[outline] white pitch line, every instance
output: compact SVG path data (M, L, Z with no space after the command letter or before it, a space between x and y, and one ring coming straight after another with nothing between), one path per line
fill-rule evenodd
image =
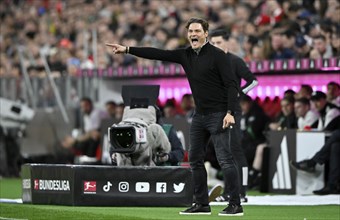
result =
M1 217L0 215L0 219L3 220L29 220L27 219L23 219L11 218Z

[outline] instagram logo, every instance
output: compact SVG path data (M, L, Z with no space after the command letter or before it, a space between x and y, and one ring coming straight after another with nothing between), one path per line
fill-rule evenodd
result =
M119 182L118 189L120 192L128 192L129 190L129 183L127 182Z

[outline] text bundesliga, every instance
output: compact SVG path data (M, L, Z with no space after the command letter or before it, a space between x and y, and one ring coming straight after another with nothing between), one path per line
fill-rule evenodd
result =
M68 180L39 180L35 179L34 184L34 189L39 190L43 190L60 191L70 191L70 185Z

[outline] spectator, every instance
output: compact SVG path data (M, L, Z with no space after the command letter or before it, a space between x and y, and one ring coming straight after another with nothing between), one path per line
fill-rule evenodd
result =
M177 112L176 107L175 101L171 99L168 99L165 104L163 108L163 113L165 118L173 118L178 116Z
M339 107L333 104L328 102L326 98L327 98L326 94L320 91L316 91L312 96L311 99L312 101L315 105L317 111L319 112L320 116L319 120L317 122L317 126L318 130L328 131L332 131L340 128L340 112Z
M319 116L316 112L311 110L310 104L310 100L309 100L306 98L301 98L296 100L295 99L294 110L295 108L295 113L298 118L298 129L301 130L307 130L312 127L317 120L318 120Z
M298 35L296 38L295 43L297 54L296 53L296 58L309 58L310 56L311 47L309 45L303 35Z
M327 84L327 101L339 107L340 107L340 84L333 81Z
M284 96L282 97L290 97L294 98L294 97L296 93L294 90L291 89L287 89L289 90L284 91Z
M294 110L294 102L295 102L294 98L290 97L286 97L281 100L281 108L282 114L277 118L275 122L270 123L269 126L270 130L277 130L292 129L296 129L297 127L297 119Z
M253 61L252 60L252 51L255 45L256 46L258 43L258 38L252 35L248 35L250 36L246 36L246 38L243 44L243 48L245 53L244 57L244 61L247 62Z
M296 38L295 33L291 30L287 30L281 33L283 45L284 50L292 54L292 57L295 57L294 44L295 46Z
M105 105L106 110L108 114L111 118L115 118L116 116L116 110L117 104L113 101L107 101Z
M284 47L282 36L281 34L277 32L273 32L271 35L270 40L271 38L271 52L268 58L271 59L287 59L294 58L294 53L292 50L285 48Z
M238 56L243 58L245 54L241 47L240 43L239 43L235 37L229 37L227 45L228 45L228 50L232 53Z
M251 53L252 61L260 61L264 59L264 54L263 47L259 46L260 45L256 45L251 49Z
M299 91L295 94L294 98L296 99L303 98L303 97L309 99L311 98L313 91L312 87L310 85L306 84L302 84L300 87Z
M318 35L313 38L313 51L316 53L320 54L321 58L331 58L333 55L332 49L331 45L327 42L325 37L322 35Z
M185 94L182 96L181 105L181 109L183 114L188 122L191 123L193 115L194 115L195 105L194 100L192 94Z
M331 44L332 48L333 56L338 57L340 56L340 32L338 31L334 32L332 34L331 40ZM340 9L340 6L338 6L339 7Z
M94 108L91 98L83 97L80 102L80 107L83 114L83 133L74 137L70 136L65 137L62 143L62 147L69 149L73 151L75 155L85 155L89 157L95 157L98 146L100 142L100 131L99 133L101 119L105 117L104 116L99 109Z

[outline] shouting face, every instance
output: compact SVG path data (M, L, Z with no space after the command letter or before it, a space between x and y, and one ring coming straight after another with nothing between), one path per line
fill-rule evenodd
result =
M203 28L201 24L199 23L191 23L188 28L187 36L192 48L192 49L196 49L202 47L206 41L207 35L208 37L208 32L203 30Z

